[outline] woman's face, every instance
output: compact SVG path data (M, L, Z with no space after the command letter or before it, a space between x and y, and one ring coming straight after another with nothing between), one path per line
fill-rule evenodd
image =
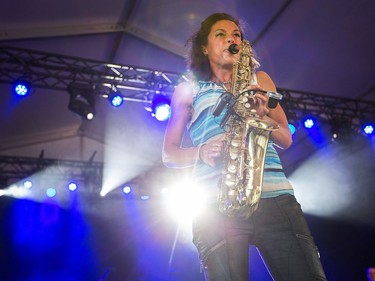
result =
M238 26L234 22L227 20L220 20L213 25L210 32L208 36L207 46L204 46L203 49L206 53L210 62L211 66L217 65L221 67L225 66L229 66L232 68L233 64L238 58L239 54L233 54L228 51L229 46L234 43L240 45L242 41L241 38L241 32Z

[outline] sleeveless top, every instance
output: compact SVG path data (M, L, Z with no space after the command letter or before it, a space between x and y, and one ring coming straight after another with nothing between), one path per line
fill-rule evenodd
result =
M198 146L207 142L221 137L224 131L219 125L225 113L225 108L217 118L212 114L212 110L221 94L225 92L224 87L210 81L201 81L197 82L192 82L194 88L193 101L192 105L194 110L191 120L187 125L187 129L194 146ZM278 196L286 193L293 194L293 188L283 172L281 162L277 152L273 145L272 141L269 141L267 148L265 160L262 191L261 197L266 198ZM216 161L216 167L211 167L198 160L193 169L193 175L196 181L204 184L205 189L208 188L208 196L212 198L216 198L218 189L217 184L222 174L224 167L223 161ZM256 84L256 78L252 83Z

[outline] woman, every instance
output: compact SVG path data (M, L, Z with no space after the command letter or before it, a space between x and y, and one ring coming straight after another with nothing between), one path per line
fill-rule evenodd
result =
M212 110L215 106L219 97L230 89L233 72L233 64L238 60L240 53L234 54L228 49L231 44L242 45L243 34L238 20L227 14L217 12L204 20L199 31L190 38L191 47L189 61L189 67L194 76L193 81L180 83L176 89L171 102L171 116L166 130L163 151L163 162L169 167L194 167L194 177L203 187L212 200L209 201L209 211L193 222L193 241L197 247L207 280L246 281L249 277L249 245L253 244L258 248L274 280L326 280L319 258L317 249L304 218L300 206L294 197L292 187L284 174L274 145L285 150L292 144L292 140L286 116L280 105L272 109L268 108L268 97L259 90L276 91L275 84L265 72L255 70L260 65L253 56L250 61L252 77L249 89L258 90L254 98L256 114L263 120L277 123L279 129L271 133L266 156L262 192L257 209L249 219L237 219L220 213L216 201L218 189L217 184L223 169L224 131L219 124L226 110L218 116L212 115ZM192 147L181 147L183 137L186 127L193 143Z

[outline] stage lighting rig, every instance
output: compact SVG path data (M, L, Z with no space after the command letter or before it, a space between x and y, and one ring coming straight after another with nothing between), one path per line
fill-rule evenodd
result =
M20 78L32 82L32 89L40 88L57 90L66 92L68 84L78 82L87 84L94 83L95 87L108 88L110 93L114 88L122 90L123 101L147 103L146 108L151 110L152 97L158 92L171 96L176 86L182 81L189 81L191 78L189 73L182 74L151 69L130 65L122 65L93 60L13 47L0 46L0 61L2 61L2 69L0 69L0 82L12 84ZM374 122L375 103L370 101L344 98L280 88L276 91L284 96L280 102L285 112L295 112L298 118L293 121L300 123L305 113L316 115L319 124L327 123L334 116L339 116L345 118L351 118L353 127L359 132L362 122ZM72 111L76 111L87 119L86 111L93 111L92 104L82 97L82 101L87 105L77 105L72 96ZM99 93L100 91L107 92L104 89L95 88L95 97L108 98L108 95ZM26 65L28 73L22 73ZM90 112L89 118L93 118L94 112ZM168 113L167 107L163 109ZM356 96L362 96L358 92ZM117 97L118 102L122 101Z
M361 132L367 136L374 136L375 134L375 123L368 122L363 124L361 130L362 128Z
M78 187L78 184L75 182L70 182L68 185L68 189L71 191L76 191Z
M113 107L119 107L123 104L124 98L121 94L115 93L111 93L108 97L109 102L110 102Z
M18 96L23 97L28 96L31 90L31 84L28 80L21 78L19 79L17 79L13 84L13 92Z
M317 121L317 119L315 117L311 116L306 116L303 120L303 124L306 129L310 129L314 127L316 125Z
M122 106L124 102L126 99L119 91L115 85L105 84L103 85L102 85L97 88L97 93L103 98L107 99L111 106L116 108Z
M70 83L67 90L70 95L70 98L68 108L73 112L77 114L83 118L87 120L92 120L94 117L96 112L95 109L95 87L89 84L77 83Z
M155 94L152 100L151 107L152 114L157 120L161 121L165 121L169 119L170 115L170 98L166 95L158 93L159 94Z
M331 137L332 141L337 142L350 142L351 139L354 131L353 128L351 120L348 118L336 117L331 120L330 119L331 133Z
M299 128L299 123L298 118L295 112L287 109L286 114L288 118L288 126L292 135L294 135L297 131Z

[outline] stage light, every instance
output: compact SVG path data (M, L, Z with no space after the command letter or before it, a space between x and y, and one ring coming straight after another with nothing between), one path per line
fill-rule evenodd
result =
M290 122L289 121L288 126L290 130L292 135L294 135L296 133L297 127L294 122Z
M351 120L344 118L335 118L331 120L331 124L332 141L342 141L347 142L351 140L351 135L352 137L353 132L351 124Z
M169 119L170 115L170 98L162 94L156 94L153 99L151 109L152 107L152 114L157 120L161 121L165 121Z
M139 199L146 201L144 200L149 200L150 198L151 197L147 195L143 195L139 197L141 198Z
M31 84L27 81L22 79L18 79L13 85L13 91L16 95L21 96L27 96L30 92L31 88Z
M26 189L31 189L33 185L32 181L28 180L25 180L23 183L23 187Z
M170 212L174 217L182 222L191 222L192 219L200 215L204 212L207 201L207 194L203 191L205 188L201 186L198 186L196 182L186 181L179 179L178 185L171 187L165 197L166 202L165 203L167 207Z
M74 191L77 190L78 186L75 182L72 182L68 184L68 188L70 191Z
M119 94L112 94L108 96L108 99L113 107L118 107L122 105L123 103L123 96Z
M314 126L316 122L315 118L310 117L306 117L303 121L304 127L308 129L311 129L313 126L314 128Z
M92 120L95 115L95 101L94 86L87 84L71 83L68 87L68 91L70 95L69 105L68 106L69 110L88 120Z
M299 123L298 123L300 119L298 118L296 113L294 111L288 110L287 109L286 114L288 121L288 126L291 133L293 135L295 134L299 126Z
M123 193L128 194L131 192L131 187L129 185L125 185L127 186L124 186L122 190L123 190Z
M56 196L57 193L55 189L53 188L48 188L46 191L46 195L51 198L55 196Z
M362 131L365 135L370 136L374 135L374 131L375 131L374 129L375 125L370 123L367 123L362 126Z

